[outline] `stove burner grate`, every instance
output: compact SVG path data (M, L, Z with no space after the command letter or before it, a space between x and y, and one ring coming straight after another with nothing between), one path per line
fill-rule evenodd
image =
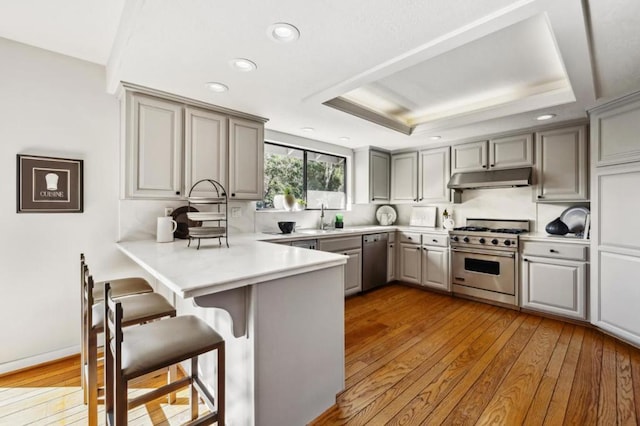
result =
M467 226L463 226L465 227L460 227L454 228L454 231L477 232L485 232L490 231L490 228L485 227Z
M500 229L495 229L491 230L491 232L500 233L512 234L517 235L527 232L527 231L523 229L513 228L498 228Z

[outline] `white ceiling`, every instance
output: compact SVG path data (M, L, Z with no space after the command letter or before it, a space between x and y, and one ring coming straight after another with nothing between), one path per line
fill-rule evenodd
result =
M599 102L640 88L640 3L636 0L480 0L406 0L397 3L386 0L331 0L307 2L296 0L187 0L108 0L0 0L0 36L107 66L107 90L113 92L119 80L126 81L266 117L267 128L351 147L373 145L393 149L426 145L435 133L447 141L535 126L535 116L543 112L555 112L557 121L586 117L585 109ZM416 127L410 137L321 104L328 100L364 89L390 114ZM301 31L300 39L294 44L275 43L267 35L267 27L276 22L290 22ZM259 65L255 72L239 73L229 66L230 58L247 57ZM230 86L227 93L211 93L203 84L215 80ZM303 126L317 129L312 134L301 131Z

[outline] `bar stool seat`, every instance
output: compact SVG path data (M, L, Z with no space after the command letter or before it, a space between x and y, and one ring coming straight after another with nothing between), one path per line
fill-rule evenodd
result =
M129 380L156 370L159 366L171 365L199 354L211 351L224 339L203 321L194 316L179 316L174 318L151 323L138 327L123 330L122 353L122 375L124 379ZM127 307L122 302L123 313Z
M149 283L145 279L138 277L128 277L108 281L111 285L113 297L117 298L135 294L152 293L153 289ZM93 297L94 301L99 301L104 300L104 281L97 281L94 286Z
M174 307L162 296L156 293L143 293L119 298L122 304L125 313L123 319L123 327L135 324L141 324L159 318L167 316L175 316L176 312ZM104 300L93 304L92 309L92 328L95 332L99 333L103 331L104 323Z
M190 406L192 425L225 424L225 341L221 336L198 317L188 315L170 318L125 329L122 329L126 299L114 299L110 293L109 282L105 286L106 297L104 306L105 330L105 415L106 425L123 426L127 424L128 410L185 387L190 386ZM190 359L190 371L188 376L147 392L132 399L128 398L128 382L143 375ZM215 350L217 355L217 402L200 379L198 374L198 356ZM198 418L198 395L204 400L211 412Z

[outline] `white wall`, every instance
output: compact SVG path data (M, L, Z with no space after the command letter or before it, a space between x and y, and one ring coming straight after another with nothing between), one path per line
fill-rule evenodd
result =
M94 275L106 278L124 274L134 268L115 248L118 220L118 104L115 98L105 93L105 79L103 67L0 38L0 168L0 199L4 200L0 212L3 233L0 245L0 373L78 352L80 335L79 306L79 253L85 252ZM16 157L17 153L46 155L83 159L85 168L84 187L84 214L16 214Z

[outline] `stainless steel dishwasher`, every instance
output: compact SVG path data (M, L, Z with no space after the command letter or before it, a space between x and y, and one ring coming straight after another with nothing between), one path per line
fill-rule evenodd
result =
M386 284L387 280L387 256L388 252L387 243L388 237L386 233L373 234L363 235L362 289L364 291Z

